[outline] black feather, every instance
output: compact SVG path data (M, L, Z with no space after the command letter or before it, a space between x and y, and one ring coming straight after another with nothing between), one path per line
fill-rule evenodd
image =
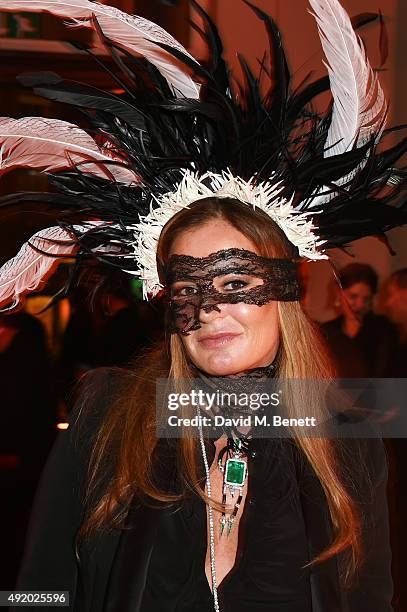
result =
M344 248L355 239L372 234L383 237L385 231L407 222L407 169L400 161L407 149L407 137L391 148L385 148L385 136L407 126L398 126L385 131L379 144L374 137L365 145L340 155L326 157L326 140L331 118L331 106L324 114L314 110L313 103L316 96L330 88L328 76L309 83L309 76L293 91L280 33L272 17L250 3L246 3L265 26L269 41L269 53L263 57L254 71L239 54L243 77L231 79L231 72L223 56L223 44L216 26L204 10L193 0L193 7L203 19L204 27L193 26L208 44L209 60L204 67L181 51L163 43L155 43L201 85L200 100L179 98L156 67L105 37L98 23L94 23L101 41L110 55L109 65L96 56L87 46L79 43L74 45L87 53L113 84L118 84L124 93L117 94L73 81L66 81L53 72L23 74L19 78L20 83L46 98L78 107L88 132L99 142L107 143L123 164L140 176L140 184L128 186L84 172L80 164L47 176L53 191L46 193L18 193L0 197L0 208L19 206L23 202L42 202L52 214L57 210L59 224L74 234L79 249L66 290L81 277L83 271L97 259L103 263L105 270L118 268L136 273L136 264L131 255L135 238L132 228L162 194L174 191L187 168L201 174L228 170L245 179L280 182L282 197L292 198L299 212L307 210L318 229L319 236L327 241L324 248ZM94 218L109 221L103 227L97 226L86 234L75 232L73 225ZM361 27L377 19L378 14L364 13L353 19L354 27ZM322 203L318 197L322 191L330 193L330 199ZM386 51L386 41L382 32L382 56ZM263 85L268 80L270 84L264 91Z

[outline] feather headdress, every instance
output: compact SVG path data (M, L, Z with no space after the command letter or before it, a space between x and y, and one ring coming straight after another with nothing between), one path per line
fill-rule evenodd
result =
M382 237L387 230L407 222L407 206L404 195L407 184L405 169L393 167L407 149L407 138L391 149L377 148L383 137L387 106L377 75L370 65L363 46L353 27L366 23L366 15L351 21L337 0L310 0L310 7L318 25L328 76L291 91L289 72L278 27L270 16L246 1L266 27L270 46L270 67L262 62L257 76L240 56L244 81L231 84L230 71L223 58L222 41L214 24L195 0L191 1L204 20L205 30L199 30L209 46L210 60L204 67L162 28L141 18L130 16L112 7L85 0L0 0L0 11L49 12L64 19L69 27L91 27L109 52L118 70L107 72L121 87L122 93L115 94L47 72L19 76L20 83L48 99L79 107L88 124L85 128L48 118L0 119L0 174L22 165L46 171L54 192L19 193L0 198L0 206L20 205L23 201L44 201L60 208L62 215L61 228L50 228L34 237L0 271L0 306L18 302L19 297L45 279L60 256L99 258L144 280L144 296L153 297L160 289L156 265L156 250L162 227L176 213L198 199L212 195L237 198L251 206L263 209L279 225L300 255L309 259L326 258L329 250L370 234ZM333 101L328 113L318 114L311 105L316 95L330 88Z

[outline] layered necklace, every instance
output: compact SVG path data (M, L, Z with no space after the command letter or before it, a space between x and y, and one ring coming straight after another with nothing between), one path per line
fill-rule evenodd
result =
M221 537L225 534L229 536L232 530L243 496L244 487L248 474L247 457L255 454L250 449L251 433L243 434L235 426L222 428L227 437L226 445L220 451L218 457L218 468L223 474L222 503L225 507L228 492L233 499L236 494L236 500L231 514L228 517L223 509L219 527ZM205 384L213 388L222 386L222 380L226 385L233 381L234 385L240 384L243 390L248 379L264 379L273 377L275 369L275 361L271 365L252 369L238 376L226 376L214 379L199 371L199 376ZM215 612L220 612L218 595L215 554L215 524L212 505L207 504L209 520L209 540L212 589ZM206 478L206 489L208 498L212 500L212 495L210 475L210 470L201 420L198 419L199 438ZM250 409L239 407L238 412L249 415ZM235 411L234 407L223 408L224 413ZM197 407L197 415L199 416L201 408Z

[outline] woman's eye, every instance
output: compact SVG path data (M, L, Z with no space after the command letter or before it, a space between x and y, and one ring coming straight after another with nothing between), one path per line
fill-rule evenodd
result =
M173 288L172 291L172 297L186 297L190 296L195 295L198 291L197 287L191 286L183 286L185 287Z
M246 281L242 280L234 280L226 282L222 287L228 291L236 291L244 288L248 286L250 284Z

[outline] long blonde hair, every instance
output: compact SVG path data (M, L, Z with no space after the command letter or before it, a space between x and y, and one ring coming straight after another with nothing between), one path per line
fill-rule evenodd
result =
M135 492L150 499L171 503L182 498L186 491L192 489L208 503L202 480L198 475L198 454L197 440L191 437L180 438L177 456L177 470L184 492L177 495L159 489L154 481L152 462L157 442L155 434L155 382L157 377L168 377L175 380L192 378L193 372L180 337L175 333L137 360L133 372L113 403L98 432L93 447L89 470L87 500L93 500L102 480L101 468L107 456L115 456L115 476L96 498L80 531L80 536L85 537L95 530L109 526L121 526L132 498ZM342 577L344 585L350 584L351 579L362 560L359 513L345 483L338 453L339 441L326 438L294 437L294 441L302 451L318 478L324 491L335 532L334 541L309 564L321 563L342 551L347 551L348 560ZM217 218L225 220L251 240L262 256L284 258L293 256L293 248L280 228L261 210L254 210L237 200L210 198L196 202L173 217L162 230L157 255L158 268L161 272L170 253L172 243L179 234ZM280 344L277 376L283 379L326 379L335 374L316 325L304 313L299 302L279 302ZM299 403L298 398L289 405L290 417L303 416L304 405L318 405L318 399L307 396ZM220 503L210 502L219 509Z

